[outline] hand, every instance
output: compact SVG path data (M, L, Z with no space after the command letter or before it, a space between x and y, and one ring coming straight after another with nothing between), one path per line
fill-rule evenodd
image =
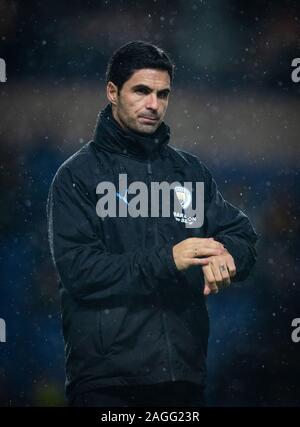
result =
M200 238L192 237L184 240L177 244L173 248L173 257L178 270L184 270L194 265L206 265L210 262L211 256L216 256L222 254L225 248L221 243L216 241L212 238ZM205 258L198 258L203 257Z
M204 281L205 285L204 290L204 295L208 295L211 293L217 293L220 287L226 287L230 285L231 281L230 279L234 277L236 273L236 268L233 257L230 254L225 248L223 254L215 256L211 256L209 259L209 264L203 266L202 268L204 275Z

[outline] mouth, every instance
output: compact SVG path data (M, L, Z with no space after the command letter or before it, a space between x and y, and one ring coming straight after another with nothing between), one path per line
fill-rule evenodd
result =
M140 119L149 123L154 123L158 121L158 118L156 118L145 116L139 116Z

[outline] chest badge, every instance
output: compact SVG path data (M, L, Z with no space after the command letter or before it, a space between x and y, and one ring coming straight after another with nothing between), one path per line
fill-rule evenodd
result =
M191 192L186 188L181 186L177 186L174 190L177 197L182 208L185 209L190 205L192 199Z

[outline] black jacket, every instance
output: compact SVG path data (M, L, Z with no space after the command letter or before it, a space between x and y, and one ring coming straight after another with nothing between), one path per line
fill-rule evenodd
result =
M209 325L205 299L203 295L204 280L201 266L193 267L183 272L177 270L172 253L172 246L189 237L213 237L224 244L235 260L237 271L234 281L246 279L256 259L255 243L257 236L246 215L223 199L207 167L193 155L176 149L168 145L170 135L168 126L163 122L152 136L142 136L133 132L124 132L112 117L110 104L100 114L96 128L94 140L88 143L63 163L55 175L50 189L47 207L50 246L59 281L66 359L66 391L69 396L101 386L128 384L148 384L166 381L187 380L204 385L206 374L206 359ZM203 226L196 228L188 228L173 217L112 217L100 218L96 212L97 197L96 190L97 184L105 180L113 182L118 189L118 176L122 173L127 173L128 185L133 181L143 181L149 186L151 181L184 182L204 182L205 206L205 218Z

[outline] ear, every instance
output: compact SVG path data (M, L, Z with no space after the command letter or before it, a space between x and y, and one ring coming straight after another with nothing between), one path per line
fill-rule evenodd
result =
M114 105L116 105L118 100L118 89L116 85L113 82L109 81L107 85L107 97L110 102Z

